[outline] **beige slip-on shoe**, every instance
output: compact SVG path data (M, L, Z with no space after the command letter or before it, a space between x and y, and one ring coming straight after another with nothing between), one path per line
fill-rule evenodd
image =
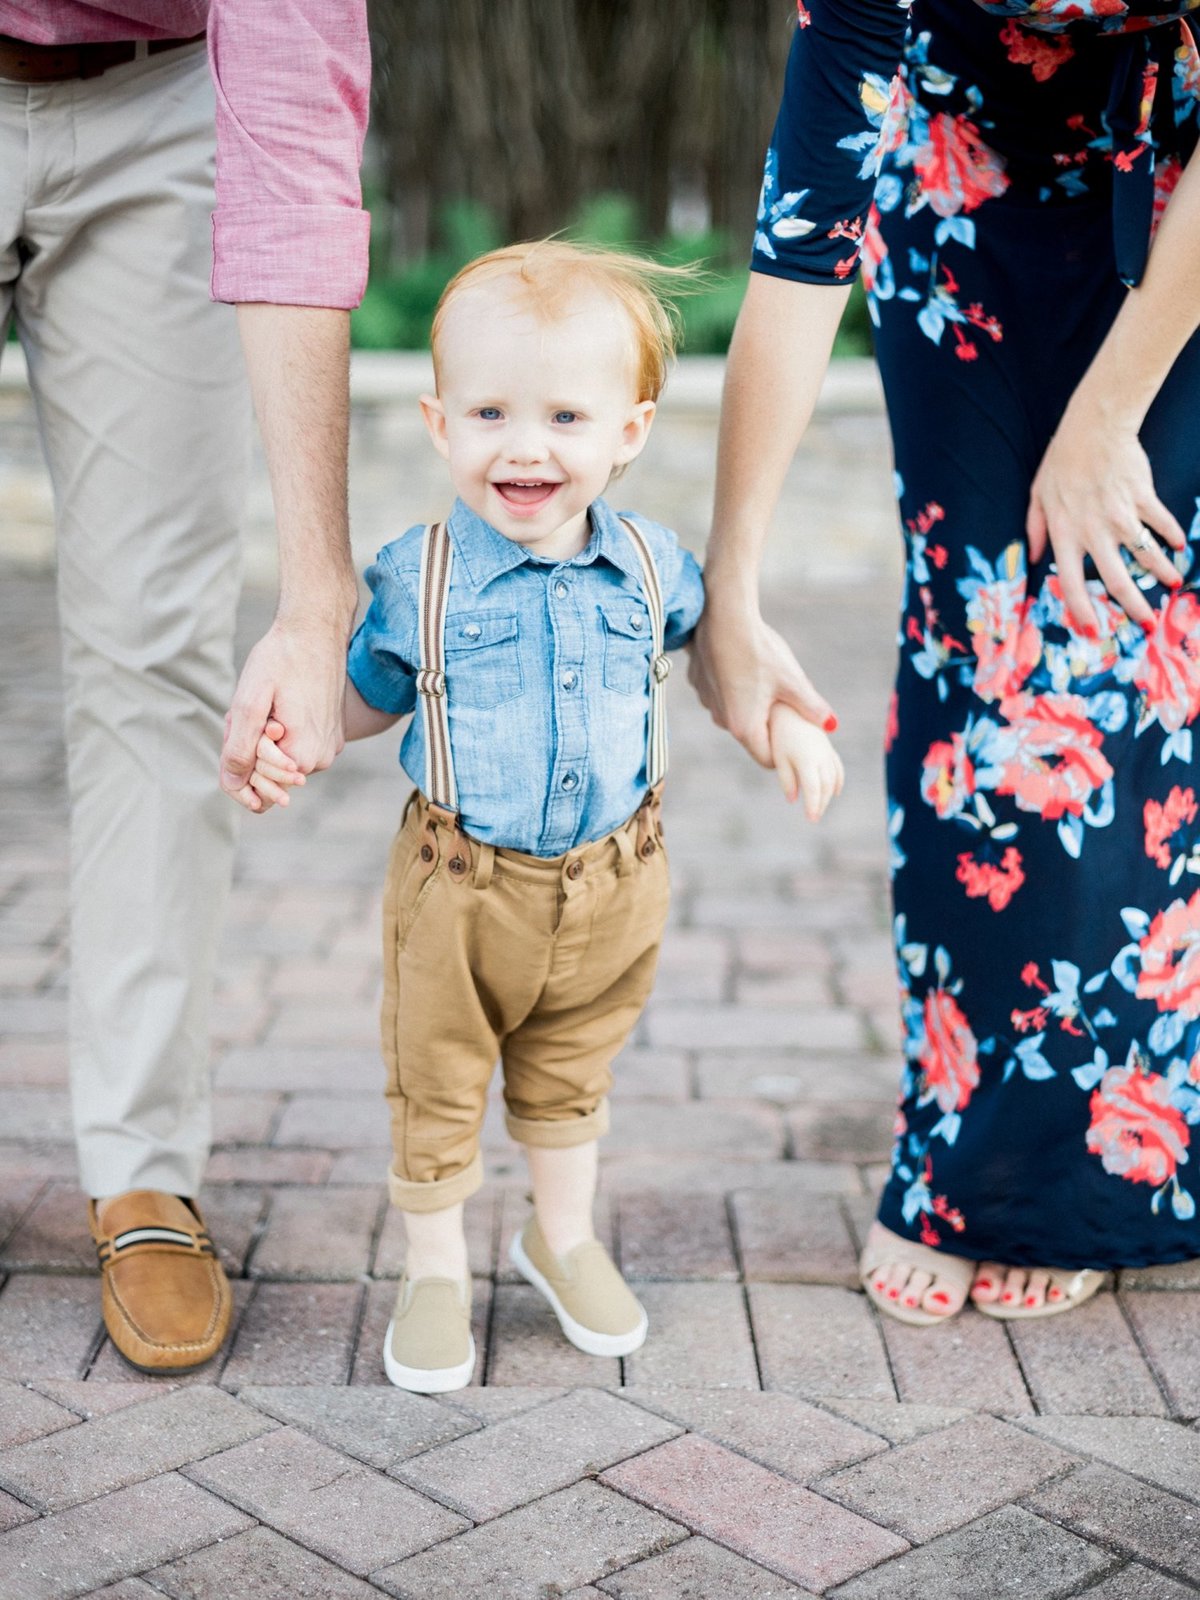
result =
M156 1190L134 1190L89 1203L89 1219L101 1269L103 1318L110 1338L121 1356L138 1370L169 1375L183 1374L207 1362L217 1353L228 1332L233 1304L229 1283L195 1202Z
M394 1386L420 1393L440 1393L461 1389L471 1381L477 1353L470 1327L471 1292L469 1279L465 1285L451 1278L429 1277L411 1281L405 1276L399 1286L394 1312L386 1331L383 1355L386 1375Z
M560 1260L549 1251L536 1221L533 1217L513 1239L508 1256L520 1274L548 1300L568 1341L586 1353L598 1356L624 1356L637 1350L644 1342L648 1327L647 1315L599 1241L591 1240L576 1247Z

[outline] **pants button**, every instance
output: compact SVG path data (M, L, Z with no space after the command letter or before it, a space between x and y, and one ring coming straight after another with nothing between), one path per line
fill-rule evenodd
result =
M651 839L647 839L641 848L641 854L646 858L650 857L654 852L656 847L655 842Z
M576 880L582 875L583 869L582 861L574 860L566 867L566 874L569 879Z
M457 855L450 859L449 866L451 872L457 875L461 875L466 869L467 862L460 856Z
M429 844L423 844L420 849L420 857L422 861L428 863L433 859L434 852L432 848Z

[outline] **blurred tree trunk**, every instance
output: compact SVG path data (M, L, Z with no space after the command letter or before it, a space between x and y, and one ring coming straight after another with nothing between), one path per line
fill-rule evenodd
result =
M616 191L633 200L646 238L665 233L674 195L702 194L713 224L729 231L736 256L747 252L763 156L779 95L794 9L789 0L371 0L371 22L376 64L373 127L384 189L396 222L390 251L396 260L419 258L438 242L439 208L447 199L468 198L485 204L507 240L540 235L562 226L589 195Z

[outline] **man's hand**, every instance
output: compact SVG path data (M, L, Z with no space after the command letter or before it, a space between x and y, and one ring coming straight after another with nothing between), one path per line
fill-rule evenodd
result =
M286 729L279 746L301 775L328 768L344 746L342 718L345 678L345 639L343 628L290 625L277 621L247 656L227 720L220 775L221 787L248 810L258 813L271 805L251 785L259 743L272 716Z
M790 706L811 722L829 732L838 725L830 704L818 693L783 638L756 614L740 604L722 608L710 587L710 600L689 649L689 679L716 723L730 732L762 767L773 767L768 722L771 706L778 700Z

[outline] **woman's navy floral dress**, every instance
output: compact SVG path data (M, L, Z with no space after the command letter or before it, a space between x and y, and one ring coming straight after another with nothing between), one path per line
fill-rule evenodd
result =
M893 1167L879 1216L890 1229L959 1255L1025 1265L1104 1268L1200 1257L1200 553L1200 340L1192 339L1161 392L1142 431L1159 493L1190 533L1180 590L1167 593L1128 559L1157 616L1146 633L1089 582L1103 624L1097 638L1072 629L1051 557L1030 568L1024 529L1031 482L1066 402L1143 265L1154 221L1197 140L1200 58L1189 12L1200 0L888 0L803 0L764 184L753 266L758 272L828 284L864 271L890 414L907 557L896 686L887 736L896 941L906 1054Z

